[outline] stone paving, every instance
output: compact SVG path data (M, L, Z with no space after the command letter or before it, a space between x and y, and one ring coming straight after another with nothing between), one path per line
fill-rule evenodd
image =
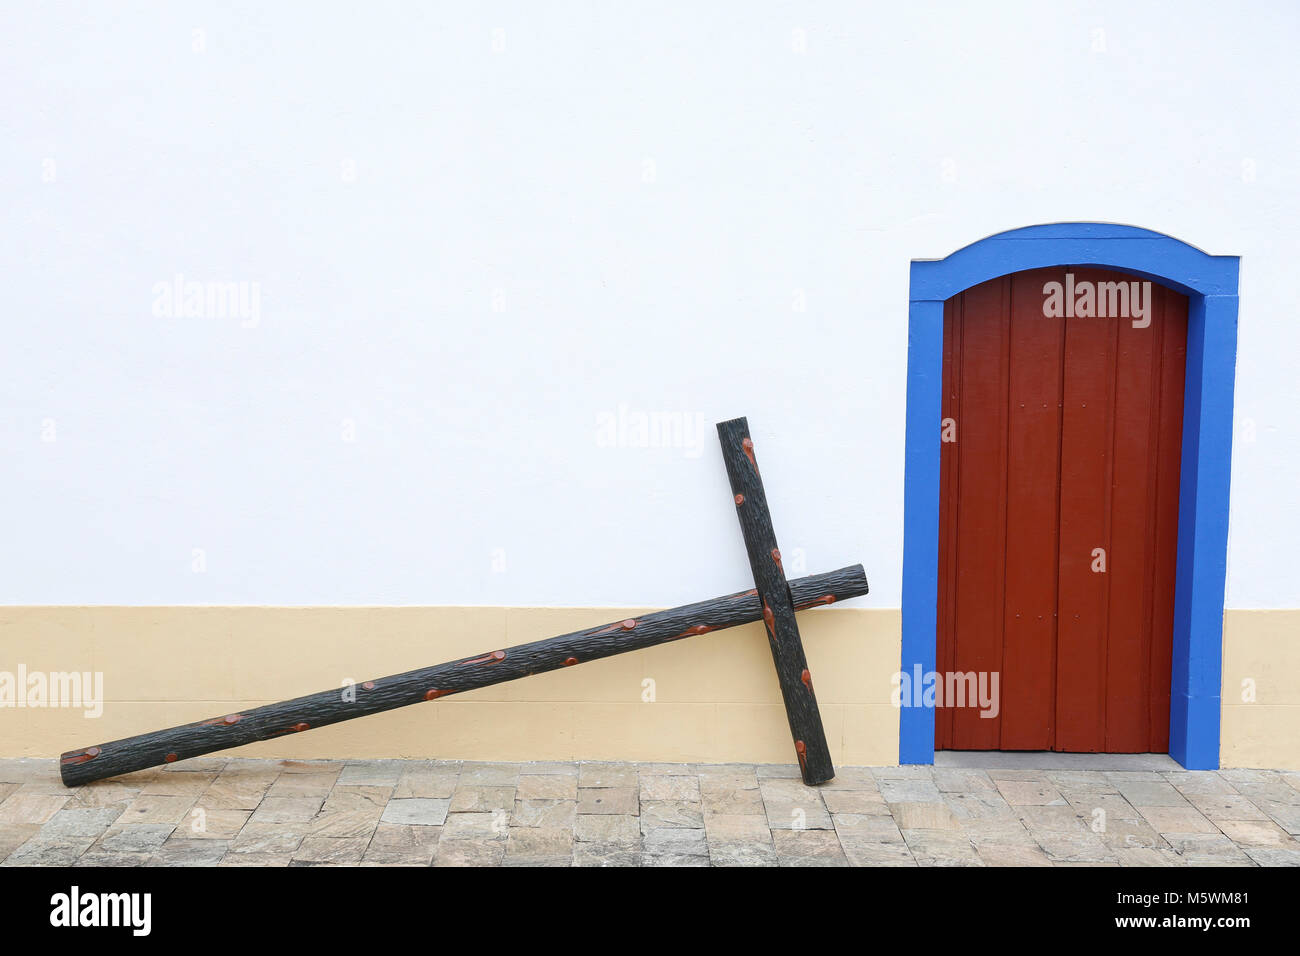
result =
M0 857L5 865L78 865L291 866L324 865L741 866L1300 865L1300 773L1256 770L1186 771L987 770L937 767L838 768L836 780L815 789L803 786L794 766L601 763L487 763L428 761L288 761L199 759L70 790L60 785L54 760L0 760Z

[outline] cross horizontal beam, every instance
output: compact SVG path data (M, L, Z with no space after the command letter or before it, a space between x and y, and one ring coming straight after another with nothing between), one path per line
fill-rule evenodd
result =
M73 786L263 740L304 731L553 670L761 620L762 606L754 589L483 654L185 725L67 752L59 759L63 784ZM823 606L867 594L868 587L863 567L857 565L789 582L797 609Z

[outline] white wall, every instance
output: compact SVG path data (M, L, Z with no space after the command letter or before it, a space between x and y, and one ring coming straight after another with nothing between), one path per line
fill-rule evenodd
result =
M1294 294L1300 214L1296 8L1291 4L1003 3L1001 16L983 4L640 4L202 4L5 6L0 16L0 255L2 263L0 600L7 603L534 604L676 604L744 587L749 574L711 424L744 413L752 422L783 550L803 549L809 572L864 562L877 606L899 605L908 265L1004 229L1047 221L1096 220L1137 224L1243 260L1229 606L1297 607L1298 350ZM155 288L180 273L188 280L258 283L257 317L158 317ZM621 406L704 422L689 448L604 447L596 421Z

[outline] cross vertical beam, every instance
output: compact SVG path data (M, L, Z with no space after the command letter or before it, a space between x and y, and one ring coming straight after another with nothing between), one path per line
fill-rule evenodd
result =
M725 464L758 595L803 781L810 786L832 780L834 771L796 621L795 608L784 572L746 417L716 424Z

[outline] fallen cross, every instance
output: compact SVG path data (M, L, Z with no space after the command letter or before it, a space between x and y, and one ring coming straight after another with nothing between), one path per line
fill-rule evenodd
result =
M63 784L73 786L263 740L304 731L508 681L761 620L765 622L804 781L816 784L831 779L833 770L793 612L865 595L869 587L860 564L786 582L744 418L718 425L755 582L755 589L441 664L304 697L64 753L59 761Z

